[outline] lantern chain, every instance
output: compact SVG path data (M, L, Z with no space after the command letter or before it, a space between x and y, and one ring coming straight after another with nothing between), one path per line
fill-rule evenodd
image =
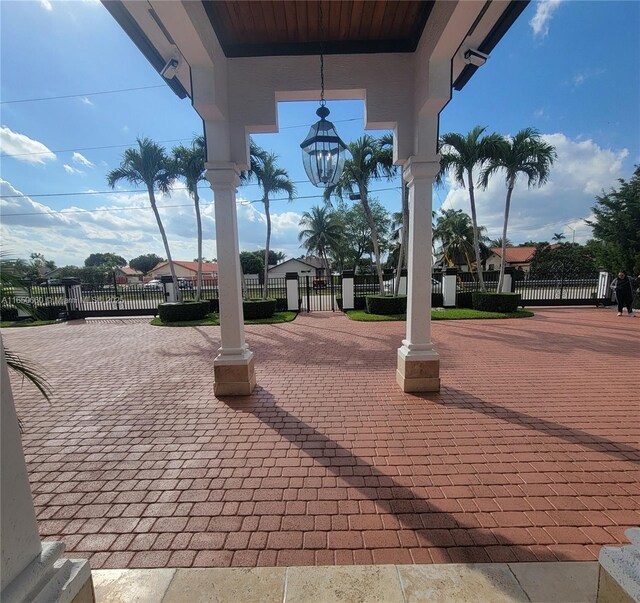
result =
M324 38L323 15L322 4L322 0L318 0L319 18L320 46L321 87L321 94L320 105L325 107L326 103L324 97L325 86L324 83L324 44L323 42Z

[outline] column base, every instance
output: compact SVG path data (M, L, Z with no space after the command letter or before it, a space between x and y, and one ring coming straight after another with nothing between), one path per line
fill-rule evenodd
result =
M625 536L630 540L632 544L619 547L607 546L601 549L599 555L600 570L597 603L632 603L640 601L640 528L630 528L625 531Z
M95 598L89 562L84 559L71 559L59 558L64 551L64 544L60 542L43 542L41 552L12 582L5 586L1 595L2 601L56 601L62 603L95 603Z
M398 383L401 389L406 393L429 392L436 392L440 391L439 365L439 355L434 351L427 353L417 353L414 355L409 352L403 347L398 350L398 355L396 377Z
M217 396L246 396L251 394L255 388L256 384L256 380L253 354L247 350L242 356L235 358L225 358L221 353L214 361L214 394Z

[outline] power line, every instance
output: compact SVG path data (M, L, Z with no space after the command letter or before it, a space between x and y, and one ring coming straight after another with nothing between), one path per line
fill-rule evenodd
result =
M1 101L0 104L15 104L20 103L44 101L62 99L110 94L160 88L166 87L166 85L164 84L150 86L111 90L80 94L61 95L57 96L32 98L6 101Z
M1 154L0 158L5 157L18 157L22 156L45 155L53 153L63 153L81 151L129 147L134 145L137 143L127 143L129 144L112 145L91 147L77 148L70 149L28 153L10 154ZM182 142L192 140L185 138L180 139L173 139L156 141L159 143Z
M103 213L136 210L147 210L148 206L141 207L133 206L132 207L114 208L104 208L87 210L83 209L51 211L47 212L34 212L4 213L0 214L2 218L34 215L43 215L47 216L72 214L79 213ZM157 205L158 209L170 208L193 207L192 203L188 204L162 205ZM237 200L236 203L242 205L248 205L262 202L262 199L256 200ZM308 195L304 196L295 197L294 200L316 199L322 197L322 195ZM381 192L393 190L398 190L399 187L388 187L379 189L372 189L368 192ZM270 201L288 201L289 197L271 198ZM199 203L204 207L214 205L214 202ZM129 191L132 192L144 192L142 191Z
M43 155L81 151L96 150L127 147L137 144L135 143L128 143L130 144L112 145L78 148L37 152L10 154L0 154L0 158L7 157L19 157L28 156ZM279 130L298 128L307 127L311 126L308 124L302 124L298 125L294 125L281 127ZM184 142L190 140L186 138L181 139L161 140L157 143ZM350 119L336 120L333 123L340 123L360 120L362 118L348 118ZM9 102L21 102L19 101L6 101Z

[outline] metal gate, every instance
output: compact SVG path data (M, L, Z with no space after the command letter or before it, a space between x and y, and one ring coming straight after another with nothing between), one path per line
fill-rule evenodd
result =
M599 276L597 272L585 273L562 269L546 274L514 274L513 291L520 294L523 306L589 305L606 302L605 295L598 292Z
M329 311L334 312L339 309L336 299L337 295L341 296L341 276L337 275L333 275L330 277L316 277L306 276L299 279L299 297L301 301L300 312L324 311Z

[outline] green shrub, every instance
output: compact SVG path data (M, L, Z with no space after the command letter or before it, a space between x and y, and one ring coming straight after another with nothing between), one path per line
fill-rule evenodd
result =
M513 293L485 293L476 291L472 293L472 299L473 309L481 311L508 313L512 313L516 312L520 303L521 295Z
M276 312L288 311L288 301L286 297L284 298L276 298Z
M366 302L367 312L371 314L386 315L396 315L406 313L407 303L407 296L394 296L368 295L366 298Z
M271 318L275 312L276 308L276 299L267 299L265 300L258 300L244 301L243 304L244 320L250 319Z
M13 307L2 306L0 309L0 321L16 321L18 318L18 312L17 308Z
M205 300L208 302L209 306L209 312L212 313L219 313L219 300L220 299L216 298L215 299L211 299Z
M176 322L202 320L209 312L209 300L206 300L198 302L194 301L167 303L163 303L159 304L158 309L159 317L162 322Z
M432 308L439 307L443 307L444 303L444 298L442 293L432 293L431 302L431 306Z
M63 313L66 317L67 308L63 305L49 305L45 306L43 305L41 306L37 306L34 313L33 318L37 320L58 320Z
M467 292L462 292L458 291L456 295L456 308L473 308L472 297L473 292L465 291Z

